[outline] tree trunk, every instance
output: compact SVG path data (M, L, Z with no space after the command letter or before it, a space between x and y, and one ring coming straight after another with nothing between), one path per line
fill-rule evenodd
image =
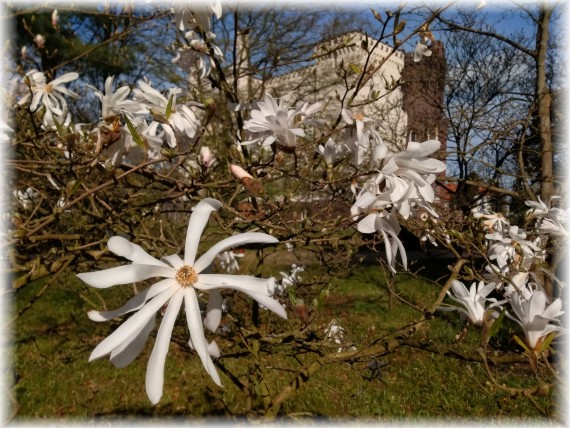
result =
M537 34L536 56L537 76L536 85L537 107L539 126L540 147L541 157L541 198L547 204L554 192L553 171L553 148L551 126L551 94L547 85L546 70L546 65L549 31L549 24L552 11L547 5L540 8L538 23ZM551 278L547 275L543 275L543 286L545 291L549 297L553 297L553 286ZM549 256L546 261L551 265L551 256Z
M536 83L537 107L539 122L539 128L541 159L541 198L547 204L554 192L553 171L553 148L551 126L551 94L547 85L546 72L546 61L548 44L550 19L552 11L547 5L541 8L539 15L539 22L537 34L536 60L537 68L537 79Z

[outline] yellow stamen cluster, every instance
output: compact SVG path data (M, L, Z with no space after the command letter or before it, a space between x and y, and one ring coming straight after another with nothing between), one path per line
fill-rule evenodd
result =
M363 121L364 117L365 116L361 113L358 113L354 115L355 119L356 120Z
M197 274L192 267L188 265L185 265L178 269L176 273L175 278L178 283L184 287L188 287L193 285L197 280Z

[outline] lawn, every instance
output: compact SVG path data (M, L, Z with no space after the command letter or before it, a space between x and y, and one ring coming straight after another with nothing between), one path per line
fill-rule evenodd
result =
M217 339L222 353L219 369L224 388L217 387L205 372L197 355L188 349L186 328L180 316L166 362L164 394L159 404L153 407L146 396L144 381L150 346L128 367L116 370L106 358L89 363L88 358L93 348L117 326L119 322L96 324L86 317L87 310L103 303L71 274L50 285L44 295L14 322L11 415L15 422L61 419L66 421L83 420L111 421L121 417L127 420L183 417L193 421L260 418L262 375L272 397L292 383L299 372L307 368L320 356L308 340L285 344L262 342L259 359L235 338L236 329ZM336 280L330 287L329 295L308 329L314 337L322 337L330 321L334 319L344 328L343 350L364 349L379 337L388 340L404 334L410 342L427 344L427 348L404 346L378 357L368 357L347 362L329 361L301 382L297 390L282 403L276 419L283 421L317 417L340 421L357 418L362 421L412 421L434 420L445 422L454 419L547 423L562 418L556 390L539 397L513 396L490 386L483 364L455 358L445 351L453 350L458 355L473 354L479 345L479 330L470 327L464 340L456 344L455 339L465 325L456 313L438 313L430 320L405 329L421 317L420 309L434 301L440 289L438 285L404 274L398 275L390 293L379 267L363 266L356 268L351 276ZM490 367L498 382L514 387L527 387L537 383L528 364L502 364ZM117 307L133 292L132 285L105 291L105 301L109 308ZM506 322L492 343L498 350L508 347L513 354L512 337L516 327ZM40 281L20 290L15 303L16 309L22 309L43 286ZM277 332L284 325L272 314L262 311L260 332ZM289 306L290 323L301 328L302 323ZM224 371L232 372L240 382L233 382ZM325 351L335 353L336 347L329 346Z

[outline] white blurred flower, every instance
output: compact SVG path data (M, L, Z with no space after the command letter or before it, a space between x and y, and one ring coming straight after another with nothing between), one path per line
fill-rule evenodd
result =
M91 361L110 354L111 362L118 367L125 367L140 354L155 324L155 317L163 306L167 305L147 367L146 390L150 401L155 404L160 400L163 390L165 361L174 324L183 302L190 335L189 346L198 353L204 367L215 383L221 386L221 381L210 356L219 356L220 352L214 341L208 345L202 324L212 332L216 330L221 320L223 299L219 290L224 288L242 291L281 317L287 318L285 309L269 295L275 279L265 279L241 275L209 274L203 273L219 254L233 247L253 243L278 243L277 239L263 233L242 233L225 239L212 247L196 261L196 256L201 234L207 224L210 214L222 206L221 202L211 199L204 199L195 207L189 222L186 238L184 260L177 255L166 256L159 260L148 254L140 247L119 236L112 237L108 242L109 251L133 261L129 264L96 272L81 273L77 276L88 285L98 288L107 288L115 285L136 282L156 277L165 278L137 295L120 308L112 311L91 311L88 315L94 321L103 322L135 311L125 322L95 348L89 359ZM204 320L201 315L197 292L209 291L209 299Z
M174 8L174 18L177 31L183 31L187 29L196 30L200 29L204 32L209 32L211 29L211 18L213 13L219 20L222 16L222 7L221 0L212 0L208 3L204 2L199 2L187 5L181 6L177 4Z
M432 55L432 52L427 45L429 38L427 37L420 37L420 39L417 44L414 53L414 57L413 55L414 62L420 62L421 60L424 56L428 57Z
M436 140L429 140L422 143L409 142L405 151L394 153L383 151L378 159L383 162L379 172L374 178L367 180L358 193L355 183L351 186L356 195L356 200L350 210L353 217L363 216L358 224L358 230L363 233L373 233L379 230L384 238L388 263L392 272L395 272L395 256L399 250L403 266L407 269L407 260L404 248L397 236L400 230L396 210L405 220L417 210L424 211L437 218L437 214L431 205L436 197L432 186L437 173L445 170L445 164L439 160L428 157L439 149L440 143Z
M14 198L17 200L18 204L25 210L31 210L36 205L40 198L40 194L32 187L28 187L24 190L14 190L13 193Z
M440 307L439 310L457 310L467 317L470 322L475 325L481 327L484 321L484 315L486 311L505 301L499 302L494 298L487 298L488 295L495 290L495 283L486 284L482 281L478 284L474 282L469 289L460 281L452 280L452 290L447 292L449 297L456 302L462 305L461 307ZM486 307L487 302L491 302L490 306Z
M560 298L555 299L552 303L548 304L548 299L545 293L541 290L536 290L529 299L522 298L516 293L510 294L510 303L515 315L513 318L507 311L507 315L521 326L524 332L527 344L531 350L539 350L543 340L549 333L559 330L560 327L550 322L559 322L558 318L565 312L561 311L562 306L562 302Z
M202 39L200 35L193 31L189 31L184 34L187 41L187 45L177 48L176 55L170 62L178 64L184 71L189 73L194 69L198 69L200 78L204 78L210 74L212 68L215 67L215 63L212 59L211 54L206 41ZM224 55L220 47L216 45L215 40L216 36L212 33L207 33L208 42L213 51L214 58L221 64L224 60Z
M235 272L239 270L239 264L237 258L241 258L246 255L243 253L237 253L233 250L229 250L219 254L216 256L220 261L221 268L225 270L226 272L231 273Z
M284 294L285 290L296 283L301 282L301 278L299 274L305 270L303 266L298 266L295 264L293 264L290 273L284 272L280 272L282 278L280 282L276 283L275 290L276 294Z
M421 242L425 242L429 241L431 245L436 246L437 248L438 244L437 241L434 235L436 230L432 229L427 229L429 230L424 231L420 239Z
M568 236L568 232L565 225L567 223L568 215L568 211L560 208L552 207L553 200L558 200L562 198L559 196L552 196L548 204L544 203L538 196L538 202L530 201L526 201L525 204L532 208L527 211L527 216L529 219L536 218L538 232L545 235Z
M478 212L472 214L475 219L484 218L482 222L485 229L490 232L496 232L503 234L503 227L509 227L510 225L507 219L500 213L492 213L486 214Z
M105 94L95 89L95 95L101 100L102 106L102 118L105 120L109 120L116 116L120 116L122 113L128 115L131 121L135 115L148 113L148 109L144 104L131 100L126 100L131 91L129 87L125 85L113 92L113 84L114 76L108 76L105 82Z
M337 158L341 156L345 151L346 146L342 145L336 144L332 138L329 138L324 146L319 144L318 151L325 161L327 167L331 168L336 164Z
M10 141L11 139L11 134L15 131L2 119L0 119L0 144L6 143Z
M518 228L518 226L511 226L506 230L506 234L502 234L498 232L485 235L488 240L492 242L489 249L489 260L495 260L499 268L514 264L518 270L523 269L528 269L533 262L543 260L545 255L543 250L533 242L526 240L526 233Z
M335 345L339 345L336 352L341 352L345 350L349 351L357 349L353 346L345 347L346 341L345 336L346 332L344 328L339 324L337 320L332 319L329 323L325 330L325 336L324 340L330 343L334 343Z

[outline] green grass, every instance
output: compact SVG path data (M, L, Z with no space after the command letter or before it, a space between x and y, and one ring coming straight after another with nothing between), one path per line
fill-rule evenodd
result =
M196 354L189 351L185 342L188 334L181 317L175 328L176 343L171 344L166 364L164 394L158 406L152 406L146 397L144 381L150 346L128 367L116 370L106 358L88 364L88 358L93 348L117 326L118 322L97 324L88 319L86 313L91 308L85 299L100 304L97 296L70 274L60 282L53 283L42 297L16 321L13 345L13 415L16 421L40 418L90 419L190 417L195 418L228 417L238 418L250 415L246 395L226 376L220 372L224 388L217 387L205 372ZM549 421L537 408L555 414L559 413L555 396L527 398L522 396L512 397L488 387L486 374L481 364L471 363L408 347L404 347L379 359L381 363L388 363L377 377L368 380L370 358L352 363L327 363L282 404L281 418L321 417L337 420L352 418L416 421L420 419L445 421L454 418L537 421ZM330 295L311 327L320 336L331 319L337 319L346 331L346 342L362 350L373 338L394 336L401 333L401 328L420 318L421 312L387 292L384 276L377 267L358 266L354 274L333 283ZM276 345L262 353L261 365L273 397L293 380L297 373L316 359L318 355L282 345ZM454 338L464 326L456 313L442 313L417 328L412 338L466 352L477 348L479 332L471 327L463 343L454 345ZM254 362L235 334L216 339L224 355L221 362L243 382L255 378ZM437 296L439 287L407 275L399 275L394 287L400 298L420 307L428 306ZM510 386L531 386L536 381L528 365L496 366L493 371L498 380ZM119 306L133 293L131 285L100 291L110 309ZM280 323L272 314L261 312L262 330L279 329L288 325L302 326L289 307L290 324ZM38 282L21 290L15 303L17 309L24 307L43 284ZM227 353L237 350L246 354L238 359Z

